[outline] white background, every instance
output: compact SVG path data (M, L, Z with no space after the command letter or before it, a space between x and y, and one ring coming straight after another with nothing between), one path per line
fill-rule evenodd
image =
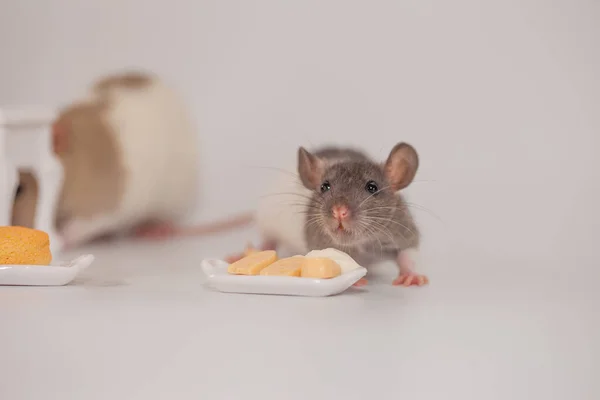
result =
M166 398L247 399L523 399L598 399L599 317L597 231L599 225L600 35L600 2L593 0L417 0L371 1L331 0L189 0L169 1L119 0L1 0L0 5L0 105L37 104L59 106L72 99L100 74L134 66L156 71L182 92L198 122L201 141L204 193L197 220L211 220L251 208L276 173L272 168L290 168L298 146L330 143L363 146L382 159L397 141L409 141L420 151L422 167L409 191L410 199L438 215L441 222L425 211L415 210L424 231L424 268L431 276L431 286L414 290L392 287L393 267L363 293L353 291L327 299L229 295L203 290L199 258L241 247L251 232L238 232L229 236L150 244L121 243L89 248L98 257L85 284L58 288L1 288L0 293L0 397L8 399L162 399Z
M412 200L439 216L441 222L426 211L415 211L424 228L426 252L477 252L543 259L592 255L592 224L598 221L598 131L600 127L600 3L590 0L420 1L243 1L54 0L4 0L0 8L0 104L39 104L60 106L78 94L100 74L136 66L157 72L183 93L198 123L203 155L204 196L198 212L203 221L254 207L254 202L277 172L264 167L289 168L298 147L329 143L365 146L374 157L384 158L397 140L414 143L422 158L421 170L409 192Z

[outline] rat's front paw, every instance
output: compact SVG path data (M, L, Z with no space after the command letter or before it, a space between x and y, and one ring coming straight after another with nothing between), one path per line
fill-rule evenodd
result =
M247 254L245 253L236 253L238 254L233 254L226 257L225 256L225 261L230 264L231 264L238 261L247 256Z
M225 258L225 261L231 264L237 261L254 253L256 253L260 251L256 249L255 249L253 245L250 243L248 243L244 252L230 255ZM274 248L272 249L263 249L266 250L275 250Z
M368 280L366 278L362 278L360 279L351 286L356 287L362 287L367 285L368 284Z
M412 285L421 286L428 284L429 280L427 276L410 272L411 273L402 273L394 280L392 284L396 286L405 286L407 287Z

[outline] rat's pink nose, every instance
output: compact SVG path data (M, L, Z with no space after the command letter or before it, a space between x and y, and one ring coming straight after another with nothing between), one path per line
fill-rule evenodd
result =
M348 207L343 205L337 205L332 207L333 217L340 221L344 220L348 218L350 213Z

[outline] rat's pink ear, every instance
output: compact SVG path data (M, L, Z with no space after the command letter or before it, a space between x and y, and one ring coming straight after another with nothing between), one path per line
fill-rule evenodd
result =
M298 151L298 172L302 182L305 187L312 190L316 189L321 183L323 171L323 163L321 159L312 154L302 147L300 147Z
M419 158L415 149L410 145L406 143L398 143L392 150L385 164L384 169L386 175L393 190L396 191L400 190L406 187L411 183L415 176L419 165Z
M68 127L62 120L58 120L53 123L52 128L52 145L54 153L58 155L65 153L68 149L68 142L69 136Z

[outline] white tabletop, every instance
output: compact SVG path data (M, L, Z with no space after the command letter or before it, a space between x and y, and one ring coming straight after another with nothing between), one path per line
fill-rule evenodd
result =
M78 285L56 288L0 287L0 344L0 399L146 399L427 399L598 399L598 303L597 274L570 276L545 268L526 268L506 260L477 257L430 267L431 286L407 289L390 286L393 266L382 266L378 278L364 291L354 290L331 298L310 298L220 294L207 289L198 263L202 257L220 255L244 242L237 236L154 244L140 243L107 244L91 247L98 259Z

